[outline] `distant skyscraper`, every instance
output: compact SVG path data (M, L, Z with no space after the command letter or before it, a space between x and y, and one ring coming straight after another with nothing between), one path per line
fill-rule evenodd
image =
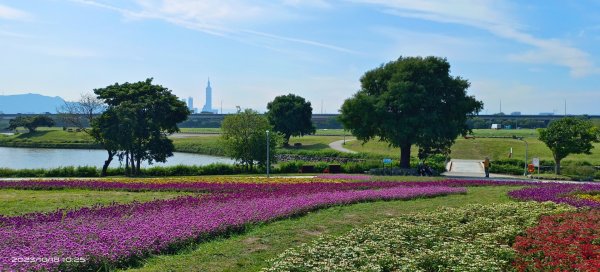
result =
M206 100L205 104L202 109L202 112L207 113L214 113L213 109L212 108L212 89L210 83L210 79L208 79L206 90Z
M189 110L193 112L194 112L193 102L193 98L192 97L188 97L187 104Z

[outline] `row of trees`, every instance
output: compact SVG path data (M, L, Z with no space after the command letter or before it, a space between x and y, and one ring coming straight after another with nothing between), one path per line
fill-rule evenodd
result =
M431 57L402 57L365 73L361 79L361 89L343 103L339 120L351 133L364 142L376 139L387 142L390 146L400 148L400 167L410 168L410 152L413 145L418 145L420 160L434 154L449 154L451 147L458 135L466 135L469 131L467 120L483 109L483 103L465 93L470 84L466 79L450 76L450 65L445 58ZM139 174L141 162L164 162L174 151L173 143L167 136L179 130L177 124L186 120L190 113L185 104L164 87L152 84L152 79L134 83L117 84L94 90L95 95L84 95L79 102L66 104L61 111L62 121L79 128L92 136L109 153L102 170L103 175L115 157L124 162L128 173L134 175ZM268 155L272 161L276 152L266 153L267 145L273 150L279 142L288 147L290 137L314 134L315 128L311 120L313 107L304 98L290 94L277 97L267 105L268 111L264 116L255 111L248 109L226 116L222 124L222 141L228 154L250 170L256 165L265 167ZM546 129L540 130L540 139L552 149L559 173L561 159L572 153L589 153L593 146L591 142L598 140L598 132L590 122L572 118L567 118L553 123ZM51 119L42 116L11 119L11 127L24 126L33 131L39 125L50 125ZM267 131L273 132L267 142ZM87 124L91 124L91 129L87 129Z

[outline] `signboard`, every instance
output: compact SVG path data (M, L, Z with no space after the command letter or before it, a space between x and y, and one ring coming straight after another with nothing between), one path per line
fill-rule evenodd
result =
M392 159L388 158L384 158L383 161L384 164L391 164L392 163Z
M535 157L537 158L533 158L532 160L532 164L535 166L533 167L540 167L540 162L539 158Z

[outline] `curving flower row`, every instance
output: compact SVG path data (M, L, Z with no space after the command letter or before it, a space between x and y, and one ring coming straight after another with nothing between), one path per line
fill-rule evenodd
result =
M232 184L207 184L197 185L214 193L199 197L182 197L174 199L90 208L46 214L34 214L0 219L0 271L23 270L77 270L119 266L149 254L175 250L182 246L213 235L238 230L252 223L268 221L328 206L375 200L407 199L461 193L465 193L467 189L442 186L429 186L407 187L397 183L349 183L336 186L326 183L289 184L281 185ZM69 260L85 260L85 262L73 262Z
M600 192L600 184L548 184L550 185L538 186L529 188L525 188L515 191L509 192L509 196L516 199L523 200L530 200L543 202L544 201L551 201L557 203L563 203L578 207L585 207L600 208L600 202L590 198L583 197L579 197L578 194L582 194Z

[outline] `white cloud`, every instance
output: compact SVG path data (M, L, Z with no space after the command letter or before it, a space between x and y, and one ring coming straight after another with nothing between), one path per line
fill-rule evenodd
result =
M268 7L255 4L249 4L245 1L233 0L204 0L200 1L192 0L171 0L167 1L159 0L135 0L142 7L143 13L153 17L170 17L174 16L182 20L190 20L197 23L210 24L226 24L231 22L252 20L269 15L267 11Z
M34 17L30 14L24 11L13 8L3 5L0 4L0 19L11 20L28 20L32 18Z
M394 59L401 55L406 56L427 56L431 55L445 57L451 59L452 61L461 60L477 61L483 58L489 60L496 56L489 56L491 47L487 41L476 38L467 38L441 34L419 32L406 29L401 29L386 27L378 27L373 29L374 32L383 36L392 41L392 45L387 47L390 48L379 52L384 59Z
M535 48L527 52L513 54L509 56L511 60L530 63L544 63L558 65L569 68L572 76L577 77L600 73L600 71L594 64L587 53L562 41L555 39L544 39L535 37L523 30L523 26L519 25L517 19L510 15L512 9L505 1L480 0L476 1L462 0L435 0L423 1L401 0L351 0L354 2L375 5L383 8L383 11L394 15L443 23L454 23L473 27L485 30L499 37L515 41Z
M279 19L295 17L279 5L273 5L268 2L259 4L249 4L245 1L237 0L205 0L201 1L189 0L135 0L141 9L140 11L134 11L90 0L70 0L79 3L116 11L129 18L162 20L172 24L213 35L219 36L245 43L271 49L277 45L271 41L279 41L321 48L346 53L356 53L352 50L339 46L303 38L292 37L258 31L248 28L249 25L257 24L263 21L275 21Z
M331 8L332 6L328 1L322 0L283 0L283 4L286 5L298 8L303 7L317 8L326 9Z

